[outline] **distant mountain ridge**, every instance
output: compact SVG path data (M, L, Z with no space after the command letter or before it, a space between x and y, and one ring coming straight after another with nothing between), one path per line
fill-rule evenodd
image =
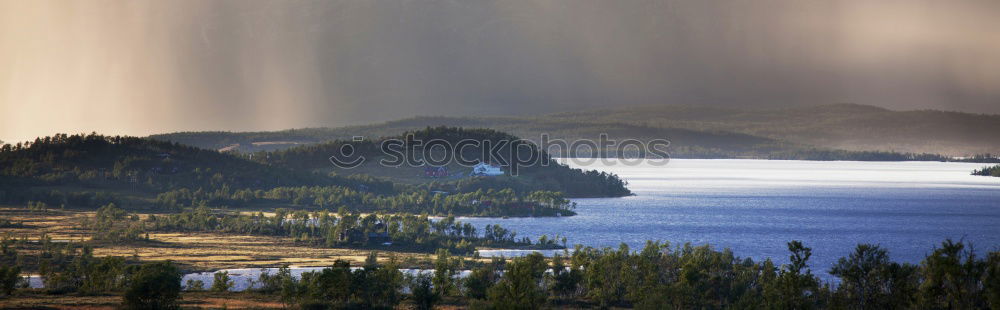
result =
M542 134L548 134L550 138L567 140L588 139L596 140L600 134L605 133L612 139L621 139L630 138L643 140L669 138L675 145L680 142L687 147L693 146L702 149L732 150L736 152L746 152L767 145L781 144L777 140L749 135L729 132L714 132L675 128L659 128L623 123L608 123L565 121L554 119L506 117L416 117L370 125L329 128L315 128L297 129L269 132L185 132L149 136L153 139L169 141L204 148L233 150L242 152L284 149L303 144L312 144L336 140L343 140L358 136L374 139L396 135L401 132L441 126L472 128L487 128L505 132L533 141L539 141ZM285 143L272 143L272 141L285 141Z
M311 128L266 132L186 132L152 135L153 139L172 141L204 148L243 151L277 150L299 145L362 136L377 138L426 127L443 126L495 129L536 141L543 132L551 137L569 140L582 139L597 139L599 134L606 133L613 139L635 138L641 140L659 138L671 140L672 153L680 157L713 158L748 157L767 158L774 154L784 154L779 158L799 158L787 155L805 152L874 151L879 152L928 153L957 156L1000 152L1000 116L929 110L909 111L896 111L873 106L852 104L833 104L808 107L780 109L748 109L671 105L628 106L585 110L524 117L444 117L422 116L369 125L331 128Z
M575 119L598 119L606 121L630 121L656 127L662 126L700 130L729 131L819 147L861 151L890 151L920 153L935 153L953 156L963 156L986 153L1000 154L1000 115L977 114L931 110L896 111L874 106L851 104L828 105L783 109L745 109L663 105L657 106L641 106L588 110L556 114L552 117Z

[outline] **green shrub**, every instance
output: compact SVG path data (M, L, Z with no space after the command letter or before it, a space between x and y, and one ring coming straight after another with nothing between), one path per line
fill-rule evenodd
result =
M190 279L186 281L185 289L188 291L203 291L205 290L204 286L204 282L201 280L194 280Z
M523 257L512 260L500 281L488 291L489 300L495 309L539 309L545 303L547 294L544 288L540 286L546 269L548 267L542 254L536 252Z
M410 286L411 296L418 309L425 310L433 309L433 305L437 303L441 297L433 288L433 281L431 276L427 274L421 273L410 278Z
M20 277L20 267L16 266L0 266L0 296L8 296L12 294L17 287L19 283L24 279Z
M447 249L439 249L435 252L437 256L434 262L435 267L435 271L433 279L433 286L437 294L443 296L448 296L455 288L454 276L457 272L457 268L460 261L457 259L453 259Z
M463 284L465 291L465 296L474 299L486 299L488 290L496 284L506 263L503 259L493 258L491 262L483 266L472 269L469 275L463 280Z
M163 262L149 263L141 266L132 276L131 283L123 297L124 301L123 306L127 309L179 309L178 300L180 296L181 286L181 273L173 263L169 262Z
M233 288L234 284L231 280L227 271L221 271L214 274L214 280L210 290L214 292L225 292Z

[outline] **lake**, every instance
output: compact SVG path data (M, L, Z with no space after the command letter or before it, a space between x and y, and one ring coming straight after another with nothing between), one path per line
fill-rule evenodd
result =
M888 249L891 258L897 261L917 263L945 238L962 239L972 243L981 255L1000 246L1000 178L971 176L970 171L987 165L967 163L741 160L710 160L674 159L662 166L645 163L627 166L615 160L580 163L566 162L573 167L611 172L628 181L634 196L619 198L576 199L578 216L557 218L461 218L480 227L489 224L499 224L535 240L541 234L566 236L569 243L598 247L615 247L624 242L639 251L647 240L663 240L675 245L687 242L732 248L736 255L758 259L769 257L780 263L788 262L787 241L800 240L813 249L810 265L815 273L828 280L827 271L839 257L847 256L859 242L878 244ZM520 251L483 251L484 255L518 255Z
M578 216L556 218L460 218L479 227L489 224L500 224L534 240L542 234L567 236L569 243L600 247L615 247L624 242L637 251L649 240L668 241L675 245L686 242L732 248L736 255L758 259L769 257L779 263L786 263L788 254L786 244L789 240L801 240L814 251L809 265L823 280L836 281L827 272L837 258L849 255L857 243L875 243L889 249L891 258L897 261L917 263L945 238L960 239L973 243L980 254L1000 247L1000 178L971 176L970 172L985 164L925 162L776 161L772 160L693 160L675 159L663 166L645 164L626 166L615 160L585 164L568 162L573 167L613 172L627 180L634 196L620 198L576 199ZM237 290L243 290L259 277L261 269L229 269ZM493 250L480 252L484 256L519 256L530 251ZM211 287L212 272L185 274L184 280L201 280ZM294 276L323 267L296 267L292 271ZM32 276L31 287L42 287L41 278ZM408 269L407 273L422 272Z

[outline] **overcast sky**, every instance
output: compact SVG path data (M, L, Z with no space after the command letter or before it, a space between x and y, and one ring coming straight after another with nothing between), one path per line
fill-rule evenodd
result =
M454 0L319 1L97 0L0 0L0 139L10 142L58 132L91 132L138 135L183 130L269 130L311 126L339 126L421 115L486 115L529 114L608 105L639 104L690 104L728 106L790 106L849 102L901 109L939 109L1000 114L1000 0L862 0L822 1L782 0L544 0L476 1Z

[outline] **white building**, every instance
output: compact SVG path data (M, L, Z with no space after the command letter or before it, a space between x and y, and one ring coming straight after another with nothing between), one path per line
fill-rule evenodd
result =
M499 167L494 165L481 162L473 167L472 171L469 176L499 176L504 174L503 170Z

